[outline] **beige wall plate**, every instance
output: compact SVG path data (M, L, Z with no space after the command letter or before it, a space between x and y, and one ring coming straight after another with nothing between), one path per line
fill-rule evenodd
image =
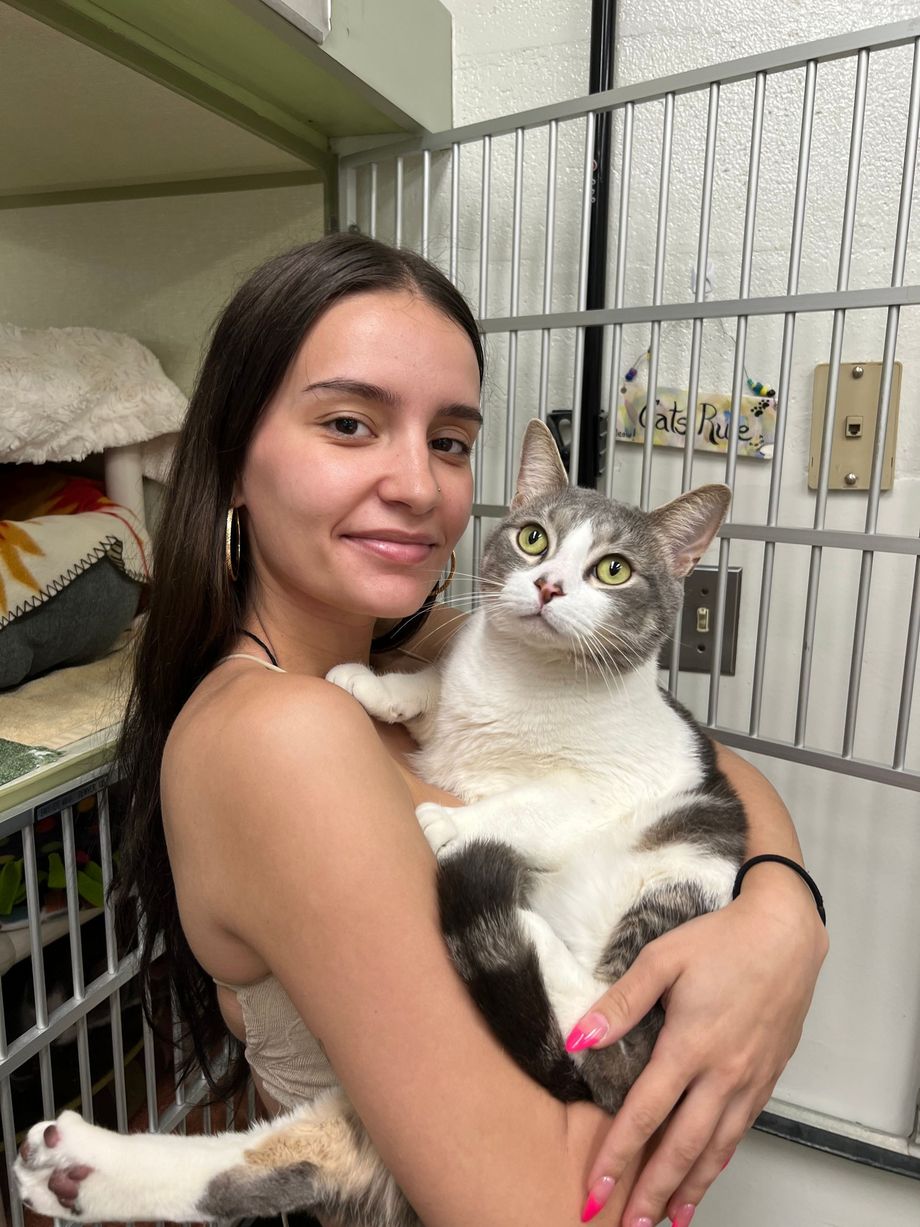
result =
M828 489L862 491L869 489L879 404L882 364L877 362L841 363L831 453ZM826 409L829 363L817 365L815 371L808 482L809 489L818 490L821 449ZM902 370L902 363L894 362L882 472L881 490L890 490L893 481Z

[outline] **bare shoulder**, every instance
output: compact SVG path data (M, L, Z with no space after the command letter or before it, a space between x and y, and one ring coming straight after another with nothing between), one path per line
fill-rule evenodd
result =
M219 821L223 835L229 834L237 817L246 821L250 805L261 804L277 790L280 781L303 801L323 800L325 790L339 777L334 764L360 761L365 769L399 777L362 706L347 693L320 678L251 669L222 678L211 675L191 697L177 719L165 747L161 777L164 815L168 831L183 814L194 810L197 822Z

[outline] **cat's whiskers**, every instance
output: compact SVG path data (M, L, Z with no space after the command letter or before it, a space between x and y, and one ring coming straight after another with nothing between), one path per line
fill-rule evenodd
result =
M612 643L608 635L609 628L603 629L596 627L590 627L587 632L591 637L599 650L609 665L609 671L613 676L618 690L627 708L631 705L632 699L629 691L622 676L622 672L618 665L611 649L612 647L626 657L627 653L619 643Z
M449 630L448 638L452 638L461 628L469 612L474 606L474 602L477 598L472 594L456 594L451 598L442 602L439 607L458 610L455 616L426 631L413 641L413 647L419 648L436 634L441 634ZM480 594L478 598L480 604L490 600L495 601L499 598L500 594L492 593ZM467 605L466 610L461 606Z
M614 696L611 690L608 673L612 673L616 684L623 697L627 706L632 702L613 659L595 628L589 627L585 629L585 634L593 644L592 655L598 664L598 670L604 682L612 701ZM608 669L603 668L605 662L608 666Z
M602 628L597 628L597 633L622 657L635 668L639 668L644 662L630 643L609 626Z
M418 649L436 634L446 634L446 638L451 638L461 629L468 612L461 609L455 616L441 623L436 627L430 629L413 640L412 645L414 649Z

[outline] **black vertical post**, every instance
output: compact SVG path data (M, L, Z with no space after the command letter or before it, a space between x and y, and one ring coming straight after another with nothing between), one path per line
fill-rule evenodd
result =
M587 270L587 309L601 308L605 305L607 248L610 185L609 181L612 120L611 111L597 114L594 143L592 189ZM603 328L590 327L585 330L584 342L581 428L577 474L578 485L594 487L601 470L602 453L601 448L602 358ZM617 10L617 0L592 0L589 92L596 93L613 87Z

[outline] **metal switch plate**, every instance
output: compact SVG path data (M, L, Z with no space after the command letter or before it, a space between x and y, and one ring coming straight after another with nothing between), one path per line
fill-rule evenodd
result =
M685 588L681 619L679 666L681 671L711 673L716 615L718 567L698 566L684 581ZM727 574L726 598L720 674L734 676L736 667L742 568L729 566ZM671 642L665 646L659 661L663 669L670 666Z
M874 444L878 419L878 409L882 363L841 363L840 369L828 485L828 489L864 491L869 489ZM821 449L826 407L829 364L824 363L815 368L808 483L810 490L818 489ZM894 362L890 403L882 470L881 490L890 490L893 480L902 369L902 363Z

